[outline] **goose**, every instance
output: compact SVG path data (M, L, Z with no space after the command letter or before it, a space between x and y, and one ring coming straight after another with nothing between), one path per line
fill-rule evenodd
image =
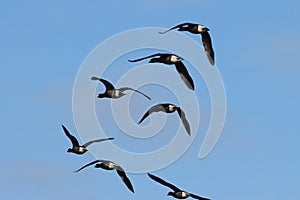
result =
M149 173L147 173L150 178L159 183L167 187L168 187L174 191L172 192L170 192L166 195L179 199L185 199L189 197L200 200L210 200L210 199L202 197L199 196L182 190L170 183L169 183L158 177Z
M133 89L129 87L124 87L117 89L108 81L104 79L93 76L92 78L91 76L91 80L96 80L101 82L105 85L106 89L105 92L98 95L98 98L109 98L116 99L121 97L125 95L124 91L129 90L131 90L138 93L143 95L144 96L148 99L151 100L151 98L145 94L137 90Z
M168 103L164 103L162 104L157 104L151 107L148 110L143 116L138 123L140 123L139 124L151 114L154 112L159 112L172 113L176 111L181 119L182 122L189 136L191 134L190 127L189 123L186 118L185 115L184 111L179 107L173 104Z
M62 127L66 136L71 140L72 144L72 148L69 148L66 152L73 153L80 155L83 154L88 151L86 147L96 142L100 142L109 140L113 140L115 138L108 138L93 140L88 142L83 145L79 145L79 143L77 139L72 135L70 133L67 128L63 125L62 126Z
M149 62L150 63L163 63L169 65L175 65L177 71L187 87L192 90L194 90L194 83L185 66L182 61L184 59L174 54L161 53L157 53L145 57L133 60L127 60L130 62L136 62L149 58L151 58Z
M107 170L116 170L118 174L127 187L132 193L134 193L134 189L128 177L127 177L125 172L122 167L111 161L105 160L96 160L87 164L75 171L74 172L76 173L87 167L91 165L96 164L94 167L97 168L101 168Z
M176 29L179 31L187 31L193 34L201 34L202 38L202 43L204 47L205 51L211 65L214 65L215 61L214 56L214 51L212 45L212 41L209 32L208 32L210 29L203 25L199 24L190 23L186 22L173 27L163 32L159 32L160 34L164 34L172 30Z

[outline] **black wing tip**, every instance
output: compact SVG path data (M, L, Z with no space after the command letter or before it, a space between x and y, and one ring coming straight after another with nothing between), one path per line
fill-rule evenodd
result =
M94 76L93 77L92 75L91 80L95 80L99 81L101 78Z
M148 172L147 175L151 178L155 178L156 176Z
M189 89L193 91L195 91L194 83L193 85L190 84L186 84Z
M136 193L135 192L133 188L129 188L129 189L132 193Z
M186 127L185 128L185 129L188 135L191 136L191 132L190 125L188 123L187 125L183 124L184 126L188 126Z
M189 131L187 131L187 133L190 137L191 136L191 132Z
M210 64L213 66L215 65L215 61L214 58L209 55L208 54L208 59Z

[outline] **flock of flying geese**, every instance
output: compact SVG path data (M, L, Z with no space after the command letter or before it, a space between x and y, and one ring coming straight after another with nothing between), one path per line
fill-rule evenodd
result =
M129 62L136 62L151 58L148 63L162 63L168 65L174 65L182 80L189 89L194 90L194 83L185 66L182 61L182 58L174 54L158 53L134 60L129 60ZM167 30L159 34L163 34L175 29L179 31L187 31L193 34L201 34L202 38L202 42L208 59L211 64L214 65L214 52L212 46L211 38L208 32L210 30L203 25L190 23L182 23ZM107 170L115 170L130 191L134 193L134 189L123 168L114 162L107 160L95 160L83 166L74 172L78 172L87 167L92 165L96 168L101 168ZM181 119L186 131L189 135L191 134L189 122L186 119L184 111L179 107L170 103L163 103L161 104L153 105L143 116L138 123L140 123L154 112L159 112L172 113L176 111ZM104 93L99 94L97 98L109 98L116 99L126 95L124 92L130 90L138 93L150 100L152 99L145 94L129 87L124 87L117 89L108 81L104 79L96 77L91 77L92 80L100 81L104 84L106 89ZM173 190L174 191L168 193L168 195L178 199L184 199L189 197L201 200L209 200L209 199L184 191L175 186L152 174L148 173L148 176L153 180ZM80 145L78 141L68 130L64 125L62 125L65 135L72 141L72 148L67 149L67 152L80 155L85 153L88 151L87 147L93 143L102 142L115 139L113 138L108 138L93 140L81 145Z

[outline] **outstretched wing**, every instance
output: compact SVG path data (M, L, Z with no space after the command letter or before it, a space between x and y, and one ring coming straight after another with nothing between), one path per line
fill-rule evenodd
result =
M194 83L185 66L183 63L184 62L178 61L180 62L176 62L175 65L176 69L180 75L181 78L189 89L194 90Z
M147 95L139 91L129 87L124 87L117 89L120 90L122 92L126 91L127 90L131 90L140 94L144 96L148 99L151 100L151 98Z
M130 62L137 62L145 59L154 57L163 55L160 53L155 53L157 54L153 54L148 56L133 60L127 60Z
M185 115L185 114L182 110L182 109L178 107L177 109L178 115L179 115L184 126L189 136L190 135L191 135L190 131L190 127L189 123L186 118Z
M179 191L181 190L175 186L171 184L156 176L149 173L147 173L150 178L159 183L167 187L171 188L174 192Z
M64 125L62 125L62 127L66 136L71 140L73 148L76 147L80 146L79 145L79 143L77 139L72 135L70 133Z
M134 193L134 189L129 179L126 175L125 171L119 166L117 167L116 168L117 172L120 177L122 180L126 185L128 189Z
M105 86L107 91L108 90L114 90L115 89L113 85L108 81L104 79L100 78L99 81L101 81Z
M202 38L202 42L207 56L211 64L214 65L215 61L214 60L214 50L213 50L211 38L208 32L207 31L202 33L201 34Z
M140 124L143 120L147 118L151 113L156 112L162 111L165 112L165 109L163 105L162 104L159 104L152 106L144 115L138 123Z
M192 25L194 24L190 23L186 22L187 23L183 23L175 26L163 32L159 32L160 34L164 34L170 31L184 26Z
M93 161L87 164L75 171L73 172L78 172L87 167L96 163L101 162L103 161L101 160L96 160L94 161Z
M199 195L196 195L189 193L190 195L190 197L200 200L210 200L210 199L198 196Z
M90 141L84 144L83 146L86 147L96 142L100 142L108 140L112 140L115 138L105 138L103 139L99 139Z

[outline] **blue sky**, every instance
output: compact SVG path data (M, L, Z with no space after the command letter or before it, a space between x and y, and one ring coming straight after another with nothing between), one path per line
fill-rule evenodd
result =
M175 184L185 190L214 199L230 200L271 199L296 199L300 197L299 186L300 171L299 148L299 116L300 108L299 81L300 17L300 3L296 1L226 1L166 0L162 2L157 0L149 1L121 1L113 0L105 2L93 0L83 1L76 0L43 2L39 1L13 1L1 2L0 13L1 94L1 147L4 151L1 158L0 187L1 199L80 199L84 198L95 199L171 199L166 196L168 189L153 182L144 174L128 174L137 192L133 195L125 188L115 173L102 170L87 169L78 174L73 174L73 170L94 159L89 153L83 156L70 155L66 151L70 144L60 128L63 123L77 136L72 114L72 87L78 69L85 58L96 45L113 35L133 28L150 27L169 27L187 21L205 24L210 28L216 55L216 63L223 79L227 95L227 116L225 126L219 141L209 156L200 161L197 156L204 135L198 134L191 148L178 160L168 167L153 173ZM199 37L189 34L191 38L199 41ZM116 81L112 76L111 80Z

